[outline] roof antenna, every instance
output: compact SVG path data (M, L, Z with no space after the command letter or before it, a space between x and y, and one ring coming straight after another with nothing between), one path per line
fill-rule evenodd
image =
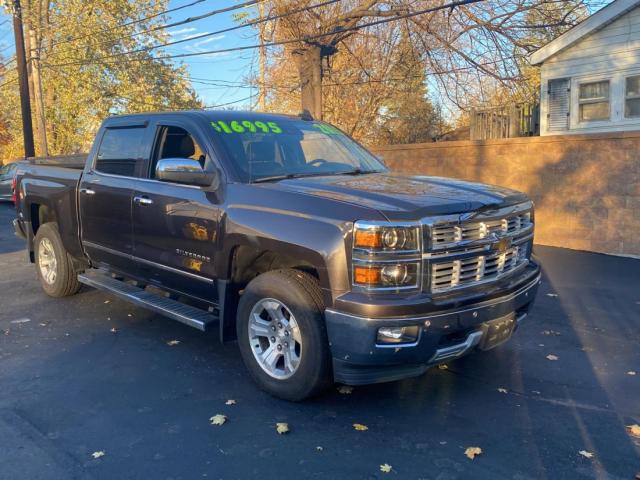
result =
M314 119L309 110L305 109L298 115L302 120L309 121L313 121Z

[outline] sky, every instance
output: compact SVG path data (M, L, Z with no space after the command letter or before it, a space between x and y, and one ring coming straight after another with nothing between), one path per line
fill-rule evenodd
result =
M238 101L234 106L242 107L256 102L257 89L235 86L207 85L198 82L202 79L220 84L231 83L235 85L239 83L247 83L247 79L256 73L258 49L237 52L190 57L183 59L194 81L193 86L206 105L217 105ZM258 44L256 28L245 28L177 45L173 48L166 48L169 53L187 53L230 48L245 45ZM189 24L173 28L168 30L173 40L182 39L206 33L218 31L236 25L231 15L245 10L237 10L220 14ZM215 9L219 9L236 4L235 0L208 0L203 3L173 13L171 20L177 21ZM170 8L190 3L188 0L171 0ZM247 97L254 97L246 101Z
M247 88L247 78L252 76L257 65L257 49L231 53L203 55L176 60L176 63L185 63L193 79L193 87L207 106L212 106L230 103L236 108L248 107L256 102L257 94L256 88ZM249 27L222 34L216 35L166 48L167 54L193 53L256 44L258 40L256 29ZM244 10L236 10L217 15L184 25L168 29L170 37L169 41L186 39L198 35L213 32L237 25L231 15ZM168 22L172 23L205 13L215 9L219 9L239 3L235 0L206 0L201 3L170 14ZM15 53L11 18L7 15L0 12L0 53L5 60ZM168 8L175 8L192 2L194 0L171 0ZM239 87L237 83L246 83Z

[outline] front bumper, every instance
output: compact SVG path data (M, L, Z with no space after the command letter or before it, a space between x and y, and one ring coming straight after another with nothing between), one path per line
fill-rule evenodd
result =
M431 366L462 356L474 350L481 340L485 330L485 322L514 313L518 324L525 318L536 295L540 280L540 272L537 266L518 285L499 296L465 305L419 315L387 317L362 316L327 308L325 315L330 346L333 358L334 381L351 385L358 385L391 381L422 374ZM385 327L414 326L421 326L417 342L407 345L377 345L377 329Z

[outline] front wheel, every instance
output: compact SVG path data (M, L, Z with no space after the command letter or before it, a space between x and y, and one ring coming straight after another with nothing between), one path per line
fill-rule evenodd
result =
M264 273L251 281L245 290L239 303L237 321L237 336L243 360L251 375L260 387L274 396L288 400L299 401L319 393L331 384L331 359L323 316L323 305L319 285L315 278L304 272L288 269Z
M38 230L34 240L35 254L35 261L38 278L45 293L52 297L62 297L75 294L79 290L80 286L69 255L63 245L55 223L44 223Z

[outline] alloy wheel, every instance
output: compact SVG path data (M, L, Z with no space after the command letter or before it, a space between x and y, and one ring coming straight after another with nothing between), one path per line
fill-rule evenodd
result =
M290 309L281 302L272 298L266 298L258 301L252 309L249 318L248 335L253 354L260 367L270 376L280 380L287 379L295 373L300 363L302 348L302 341L299 326Z

